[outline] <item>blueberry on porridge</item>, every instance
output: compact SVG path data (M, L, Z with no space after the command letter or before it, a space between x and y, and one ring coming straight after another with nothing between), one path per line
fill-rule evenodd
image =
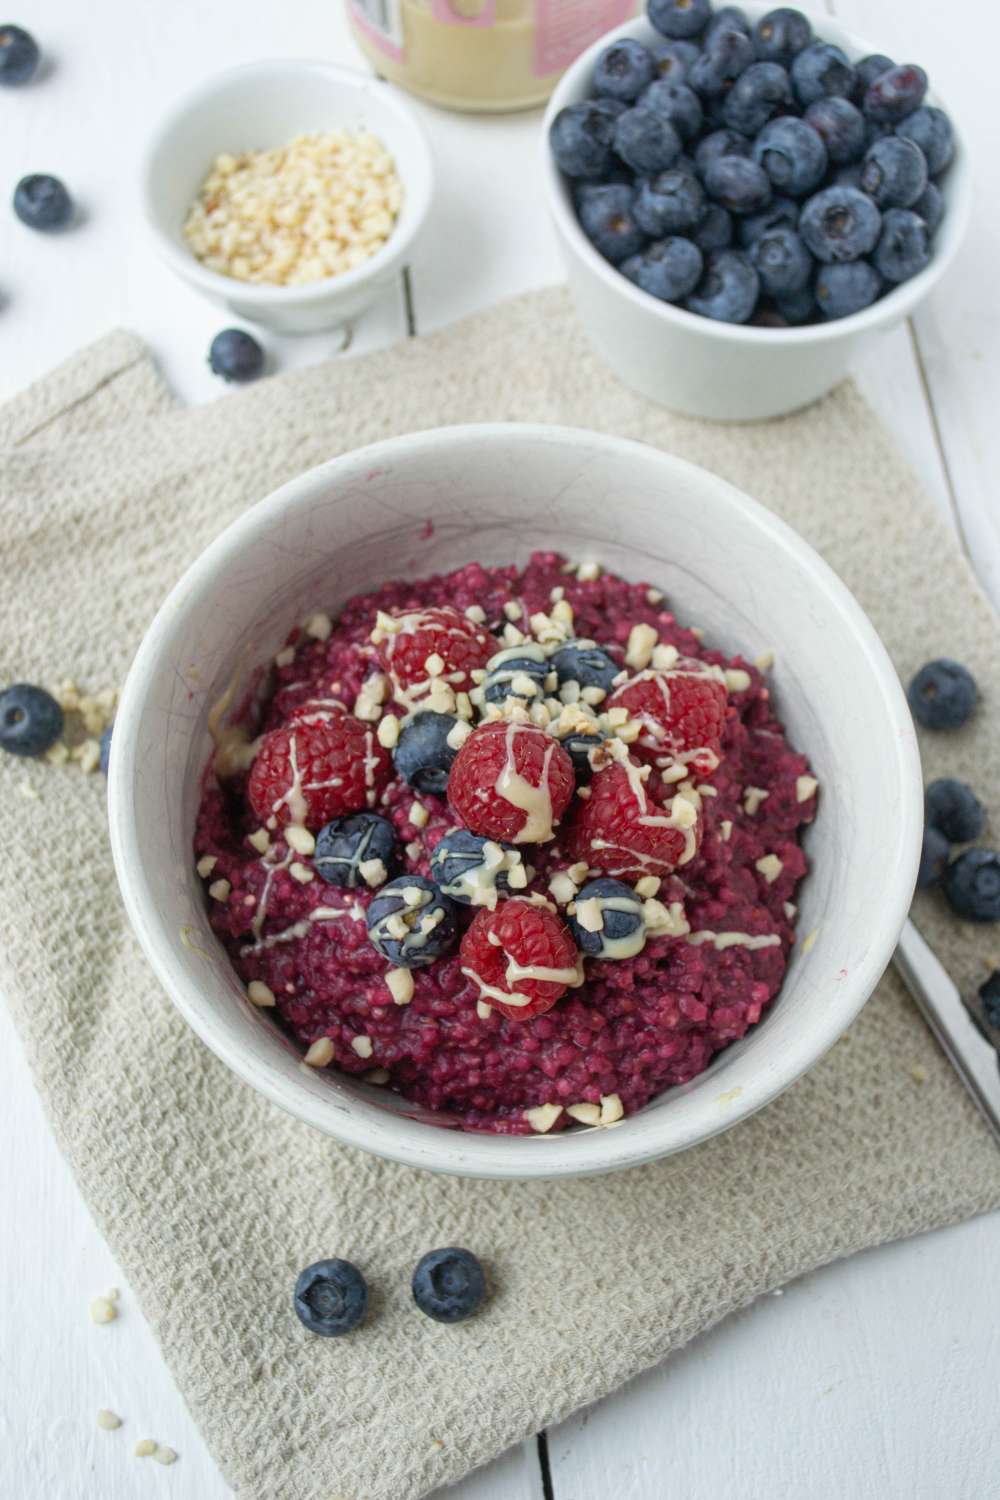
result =
M395 1092L466 1130L526 1134L614 1124L665 1090L698 1076L719 1051L756 1024L779 991L795 935L795 890L807 868L799 833L815 816L817 785L804 755L789 745L761 669L703 644L700 631L682 626L658 590L549 553L535 553L525 568L474 564L416 582L392 581L296 628L225 729L212 716L217 748L205 776L194 847L212 925L255 1005L266 1006L301 1046L308 1066L338 1069Z

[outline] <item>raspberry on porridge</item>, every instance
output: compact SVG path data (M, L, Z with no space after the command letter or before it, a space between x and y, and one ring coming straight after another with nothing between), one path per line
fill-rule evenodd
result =
M295 629L228 726L204 780L194 850L210 920L253 1004L278 1021L308 1053L357 1078L372 1078L464 1130L522 1134L614 1125L665 1089L687 1082L758 1021L779 990L795 936L795 890L808 866L798 838L815 815L818 789L806 758L788 744L762 669L703 645L700 631L682 626L657 588L537 552L524 569L474 564L416 582L391 582Z

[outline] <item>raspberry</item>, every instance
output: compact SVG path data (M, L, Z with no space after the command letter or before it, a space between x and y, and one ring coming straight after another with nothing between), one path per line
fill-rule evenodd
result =
M462 972L479 988L479 998L499 1010L508 1020L523 1021L548 1011L570 986L578 986L583 980L582 963L568 928L550 908L517 897L501 903L495 910L481 909L462 939L460 954Z
M568 805L576 783L571 758L561 745L542 729L530 723L496 721L479 726L467 739L452 764L448 786L448 799L457 816L474 833L496 840L518 843L541 843L553 837L553 827Z
M623 706L642 726L642 732L632 751L639 758L662 768L675 760L687 764L700 776L712 775L720 763L721 738L727 707L727 691L717 668L691 658L679 658L674 667L665 671L649 670L640 672L615 692L605 705L606 709Z
M561 842L571 861L580 861L617 879L634 881L648 875L663 876L693 858L701 842L702 826L698 804L680 791L667 801L665 789L650 784L651 768L631 761L618 760L595 775L590 784L590 799L577 801Z
M436 694L433 685L436 680L455 693L468 692L473 685L471 672L484 667L497 648L497 643L489 632L448 605L392 615L381 615L372 636L382 668L389 674L396 699L410 709ZM433 671L427 666L437 667L436 657L441 661L440 669Z
M273 730L264 735L249 778L247 793L251 806L262 822L274 817L280 826L298 822L315 832L331 819L374 806L391 773L391 756L379 745L372 727L347 714L295 722Z

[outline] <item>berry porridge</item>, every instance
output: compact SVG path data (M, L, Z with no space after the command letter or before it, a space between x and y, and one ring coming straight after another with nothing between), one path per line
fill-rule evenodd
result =
M212 924L254 1004L274 1009L313 1067L336 1067L439 1112L460 1129L516 1134L614 1124L664 1090L698 1076L717 1053L755 1024L779 991L795 933L795 888L808 867L798 837L815 815L817 786L805 757L788 744L761 668L705 647L698 630L680 625L659 590L538 552L524 569L474 565L416 582L391 582L295 629L224 732L212 724L217 747L205 779L194 843Z

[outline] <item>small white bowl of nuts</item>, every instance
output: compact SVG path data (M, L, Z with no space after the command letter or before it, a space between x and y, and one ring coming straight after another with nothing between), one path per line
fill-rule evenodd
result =
M391 86L361 73L329 63L290 59L253 63L213 76L182 99L162 122L148 148L142 170L145 215L159 254L186 281L238 316L286 333L311 333L350 324L394 279L406 263L430 207L433 169L426 139L412 111Z

